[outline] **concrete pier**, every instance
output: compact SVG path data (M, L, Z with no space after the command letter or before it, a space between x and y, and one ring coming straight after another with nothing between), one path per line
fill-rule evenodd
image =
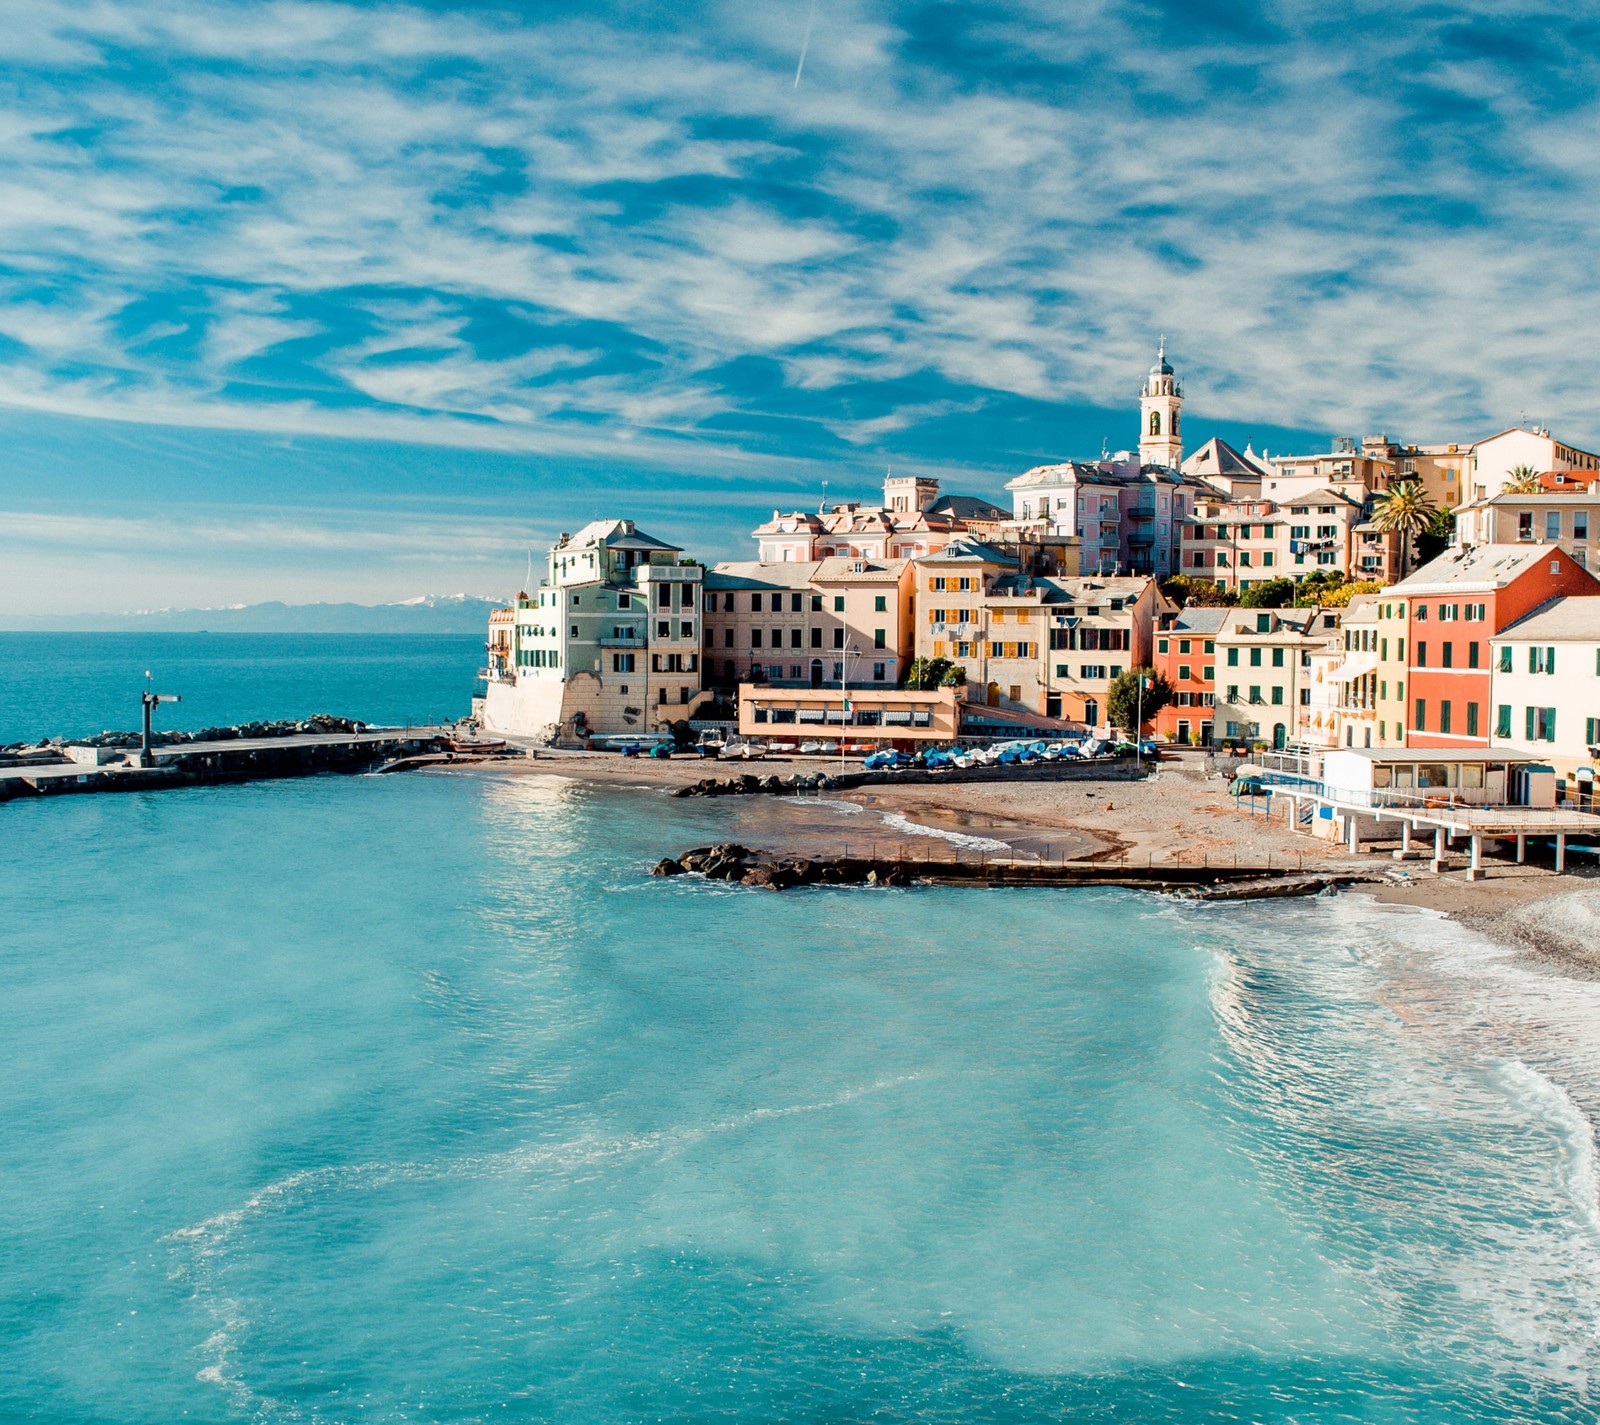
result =
M159 744L152 746L147 767L139 748L111 752L106 758L73 758L74 747L62 750L59 762L24 761L0 768L0 802L22 797L75 793L150 790L182 786L304 776L327 772L351 773L369 770L392 759L448 750L451 728L433 726L398 729L374 729L358 733L305 733L286 736Z

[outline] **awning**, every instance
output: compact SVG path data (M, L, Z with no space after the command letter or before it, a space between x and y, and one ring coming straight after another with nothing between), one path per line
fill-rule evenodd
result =
M901 710L889 709L884 711L884 720L885 724L902 725L910 725L912 721L912 712L908 709Z

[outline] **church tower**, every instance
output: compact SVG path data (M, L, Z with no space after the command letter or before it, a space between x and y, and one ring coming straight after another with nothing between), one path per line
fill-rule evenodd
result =
M1180 415L1183 402L1182 389L1165 357L1165 336L1159 346L1157 363L1151 368L1141 393L1141 422L1139 447L1141 464L1178 468L1181 463L1183 450L1180 432Z

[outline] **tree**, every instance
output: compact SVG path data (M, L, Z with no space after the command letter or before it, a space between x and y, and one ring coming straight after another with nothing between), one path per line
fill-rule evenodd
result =
M967 682L967 673L964 666L955 665L950 667L939 681L938 686L952 688L963 688Z
M1540 492L1540 473L1532 466L1520 463L1509 471L1502 493L1533 494Z
M913 690L927 690L937 688L951 671L952 667L950 660L943 658L919 658L913 660L908 669L905 681L905 688Z
M1379 592L1384 587L1381 582L1372 580L1359 580L1341 583L1325 589L1320 595L1318 602L1325 608L1346 608L1353 597L1359 594Z
M1446 509L1436 509L1427 527L1417 537L1416 546L1419 557L1424 564L1441 555L1454 539L1455 519L1453 513Z
M1188 605L1203 607L1233 606L1239 601L1236 591L1218 586L1215 582L1203 579L1196 579L1181 573L1170 577L1160 584L1161 593L1181 607Z
M1168 680L1161 674L1148 667L1128 669L1112 681L1107 698L1107 720L1110 725L1123 729L1136 739L1141 729L1134 726L1141 714L1147 722L1173 701L1173 690ZM1141 698L1139 686L1141 678L1146 682Z
M1400 539L1400 578L1404 579L1409 569L1413 543L1428 530L1437 514L1437 508L1419 480L1407 479L1395 483L1376 498L1372 522L1378 530L1397 534Z
M1239 595L1238 606L1245 608L1282 608L1291 602L1295 595L1295 582L1288 578L1276 578L1256 583Z

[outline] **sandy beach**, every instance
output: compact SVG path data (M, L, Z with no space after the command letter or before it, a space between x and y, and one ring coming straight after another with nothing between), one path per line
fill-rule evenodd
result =
M1277 865L1319 872L1356 871L1380 880L1357 891L1385 903L1432 909L1533 952L1558 957L1565 968L1600 974L1600 875L1582 863L1558 877L1551 867L1486 857L1487 879L1469 883L1460 868L1437 876L1422 862L1397 863L1384 851L1351 856L1339 845L1290 831L1281 821L1241 807L1196 752L1162 760L1144 781L1101 781L893 784L802 797L748 796L723 799L741 839L764 850L814 856L872 849L888 856L897 848L932 854L1012 856L1027 859ZM733 765L682 757L663 761L543 749L527 761L490 764L497 775L559 775L593 783L664 792L712 776L836 770L837 759L799 757ZM1464 850L1454 864L1465 867Z

